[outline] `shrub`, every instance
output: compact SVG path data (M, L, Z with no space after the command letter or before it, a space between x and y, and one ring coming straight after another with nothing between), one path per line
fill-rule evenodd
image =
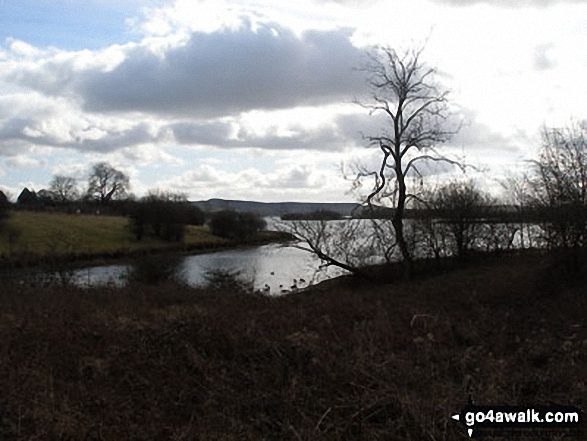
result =
M138 202L134 203L130 211L130 227L137 240L141 240L145 234L151 234L164 240L181 242L185 234L185 225L203 225L205 218L204 214L198 207L191 205L187 200L181 200L173 195L169 194L151 194Z
M446 252L447 247L452 249L452 254L461 258L465 257L478 247L482 230L495 202L491 197L477 188L473 182L451 182L437 189L428 196L427 209L419 224L424 227L424 234L429 236L426 241L426 246L430 247L436 257L440 257L442 253Z
M565 278L573 277L582 273L586 264L587 232L587 126L575 123L564 129L552 128L543 130L543 145L538 158L534 163L533 174L530 183L531 190L530 199L531 206L540 219L540 226L543 232L543 237L552 253L555 266L563 268L566 274Z

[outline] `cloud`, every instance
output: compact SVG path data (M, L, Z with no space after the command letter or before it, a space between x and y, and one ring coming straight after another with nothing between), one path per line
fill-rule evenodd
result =
M173 188L186 193L193 199L202 199L215 197L253 199L265 194L270 194L272 199L283 200L284 195L288 194L297 196L307 194L306 199L320 198L320 192L341 192L340 179L333 179L332 175L320 169L314 164L308 165L276 166L274 170L265 173L253 168L249 168L242 170L229 170L220 166L206 164L200 166L196 169L158 183L162 188Z
M13 54L31 58L38 57L45 53L41 50L23 41L10 38L7 41L10 50Z
M514 0L516 1L508 0L432 0L438 3L446 4L448 3L457 6L471 6L477 4L487 4L501 7L518 8L526 6L546 7L554 4L563 3L585 3L585 0Z
M119 48L115 60L121 59L119 51L124 50L124 60L108 68L94 60L76 61L78 57L89 57L87 52L52 58L43 62L16 65L6 77L8 81L51 95L66 96L80 101L87 112L136 112L209 118L238 113L253 109L276 109L304 105L314 105L351 99L363 89L362 75L352 69L360 65L363 53L350 42L350 30L322 31L307 31L298 37L290 30L275 24L260 24L254 29L246 21L240 29L224 29L213 33L193 32L183 44L156 50L147 43Z
M185 114L204 117L231 115L253 109L275 109L307 104L319 104L347 99L360 91L361 78L352 68L359 65L361 52L351 44L347 30L330 32L308 31L300 39L287 29L276 26L263 25L254 31L249 26L239 30L224 30L211 34L193 33L185 45L169 49L162 57L143 47L130 51L125 61L109 72L92 72L81 81L77 90L83 98L85 109L92 111L136 111L169 114Z
M5 162L7 167L13 169L21 169L42 168L46 166L46 161L44 160L34 158L27 156L21 155L8 158Z
M269 179L269 187L272 188L297 189L310 188L318 188L323 186L318 178L317 180L313 169L307 166L299 167L288 168L290 169L281 170Z
M472 120L469 124L464 126L447 144L453 147L460 147L470 152L480 153L485 152L492 152L492 155L499 155L503 153L517 153L520 149L519 142L528 143L528 136L522 132L507 134L497 132L487 125L481 122Z
M178 144L195 144L216 146L222 148L260 148L270 150L341 150L349 143L340 136L335 125L324 125L317 127L306 127L302 125L291 125L285 124L271 126L262 131L254 130L242 122L232 121L214 121L206 123L196 122L184 122L172 124L168 127Z
M135 146L145 143L156 142L158 138L149 124L145 122L137 123L129 127L112 127L88 126L84 128L69 126L63 121L55 121L56 126L65 125L61 127L51 127L51 120L41 120L21 118L10 118L0 123L0 146L17 141L28 147L34 145L76 149L82 151L95 151L104 153L131 146ZM0 155L10 153L11 149L1 148Z

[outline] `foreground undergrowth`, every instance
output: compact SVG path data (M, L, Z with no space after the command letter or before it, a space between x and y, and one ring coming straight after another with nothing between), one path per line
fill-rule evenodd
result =
M503 259L410 282L375 284L344 278L321 284L308 291L277 298L232 291L197 290L170 282L158 286L132 285L121 290L60 288L34 289L18 285L2 287L0 301L0 439L286 440L468 440L465 429L449 417L460 410L470 394L478 404L560 404L584 406L587 395L587 330L585 326L587 298L584 286L563 287L546 280L544 258L532 256Z

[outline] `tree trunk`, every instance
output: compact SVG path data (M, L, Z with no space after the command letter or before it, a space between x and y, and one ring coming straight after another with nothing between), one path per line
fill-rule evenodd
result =
M395 150L398 152L396 163L396 172L398 179L398 200L397 207L392 220L397 242L402 256L402 262L404 278L409 280L412 276L412 260L404 234L404 226L405 204L407 193L404 174L403 174L399 148Z

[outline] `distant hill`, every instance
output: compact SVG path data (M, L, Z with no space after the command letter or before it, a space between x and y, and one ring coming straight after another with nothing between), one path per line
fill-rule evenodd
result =
M227 209L231 209L237 211L244 211L255 212L262 216L280 216L287 213L305 213L320 210L328 210L337 212L344 216L350 216L353 209L359 205L355 203L313 203L287 202L269 203L250 201L215 199L211 199L206 201L194 201L193 204L206 211L217 211Z

